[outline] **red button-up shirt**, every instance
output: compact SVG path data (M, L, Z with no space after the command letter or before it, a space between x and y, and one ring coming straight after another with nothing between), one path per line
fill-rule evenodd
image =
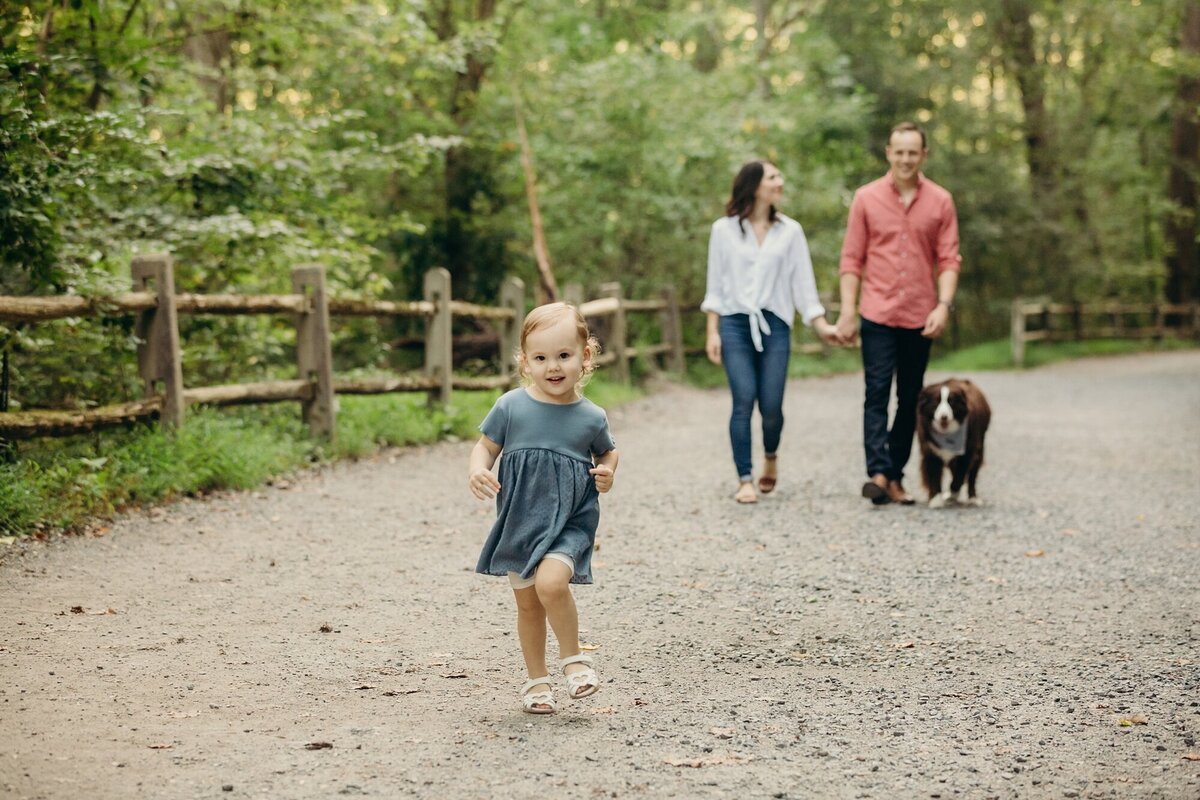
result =
M851 205L840 262L839 273L859 275L861 282L860 315L882 325L907 328L922 328L928 315L937 304L936 277L944 271L960 269L959 241L956 211L950 192L919 174L915 195L906 209L890 173L858 189Z

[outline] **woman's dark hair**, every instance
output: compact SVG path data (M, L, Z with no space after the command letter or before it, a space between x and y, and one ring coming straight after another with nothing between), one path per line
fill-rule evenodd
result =
M765 172L765 166L771 162L759 158L745 163L734 178L730 198L726 205L725 212L727 216L734 216L738 218L739 230L744 234L742 221L749 216L754 207L756 191L761 183ZM777 220L777 211L773 203L769 209L769 220L773 225Z

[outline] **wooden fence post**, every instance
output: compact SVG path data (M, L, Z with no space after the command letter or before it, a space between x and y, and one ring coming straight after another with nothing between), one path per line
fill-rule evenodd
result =
M299 378L312 384L312 397L301 402L303 419L313 434L332 441L335 437L336 417L333 387L329 315L324 268L320 265L305 265L292 268L292 281L294 293L305 295L307 301L306 310L296 316L296 347Z
M1012 362L1018 368L1023 367L1025 353L1025 315L1022 307L1023 303L1022 297L1015 297L1011 303L1010 327Z
M157 307L138 313L135 329L139 342L137 350L139 372L144 381L144 396L151 397L157 393L156 383L162 381L162 408L160 414L160 424L166 429L179 429L184 423L185 409L172 260L168 254L152 254L133 257L131 264L133 291L149 291L151 283L157 296Z
M669 284L661 290L661 295L665 303L665 307L661 313L662 331L662 342L670 347L666 355L666 368L681 378L685 376L685 369L680 312L676 290L673 285Z
M424 278L424 300L434 304L434 314L427 319L425 342L425 374L437 378L439 386L430 393L430 401L450 405L452 392L452 350L451 279L450 271L439 266L426 271Z
M627 350L627 333L625 312L622 301L622 291L620 282L609 282L602 284L599 288L599 296L604 297L612 297L617 299L617 309L611 316L611 323L608 330L609 340L602 343L615 355L614 368L615 379L627 384L630 379L630 365L626 354Z
M582 284L575 282L565 284L562 288L562 295L563 301L568 303L577 307L584 302L584 294Z
M509 276L501 285L499 301L501 306L512 310L515 316L510 320L505 320L500 323L500 372L511 377L516 377L517 369L515 355L520 343L520 337L525 311L525 285L519 278Z

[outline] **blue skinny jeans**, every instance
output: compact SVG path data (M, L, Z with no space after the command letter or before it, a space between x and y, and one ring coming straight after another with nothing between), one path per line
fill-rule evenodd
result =
M751 317L746 314L723 315L719 320L723 364L732 395L732 410L729 425L734 464L740 481L752 480L751 421L756 401L761 416L763 447L766 455L774 455L779 447L784 420L782 407L790 353L791 331L781 318L765 310L764 315L771 330L771 334L762 333L763 352L755 351L750 332Z

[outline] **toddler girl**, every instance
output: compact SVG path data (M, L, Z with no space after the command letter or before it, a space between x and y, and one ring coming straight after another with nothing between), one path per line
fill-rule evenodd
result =
M535 307L524 320L517 360L524 385L501 396L480 426L482 434L470 455L469 488L478 499L497 498L497 519L482 549L476 572L509 577L517 605L517 628L528 677L520 693L525 713L550 714L556 709L551 680L546 669L546 624L548 620L559 643L560 665L571 699L584 698L600 689L590 656L580 653L577 612L569 583L592 583L591 558L599 517L598 493L611 490L618 459L604 410L584 398L580 392L593 370L599 347L577 308L562 302ZM491 470L503 450L498 476Z

